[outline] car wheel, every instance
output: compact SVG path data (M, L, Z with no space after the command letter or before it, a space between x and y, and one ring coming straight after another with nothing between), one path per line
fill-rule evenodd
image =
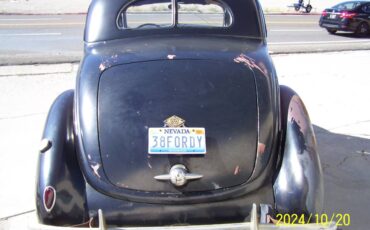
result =
M310 13L312 9L312 7L309 3L306 7L306 13Z
M338 30L332 29L327 29L328 33L333 34L335 34L337 31Z
M355 33L360 36L364 36L369 34L370 30L369 26L366 22L362 22L358 27Z

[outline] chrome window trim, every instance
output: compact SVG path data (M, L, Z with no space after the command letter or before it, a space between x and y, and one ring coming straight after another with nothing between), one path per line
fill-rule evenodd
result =
M179 0L171 0L171 4L176 7L172 7L172 24L168 26L164 27L156 28L126 28L124 27L124 23L122 21L122 26L120 25L120 21L122 20L124 12L126 11L129 6L136 2L141 0L132 0L122 6L116 18L116 25L119 30L135 30L156 29L161 29L182 28L196 28L200 27L200 26L194 25L184 26L178 23L178 14L179 16L177 1ZM200 28L209 29L226 29L232 27L234 23L234 15L229 5L224 2L225 1L219 0L213 0L212 3L215 4L215 2L220 3L216 5L218 5L224 9L230 16L230 21L229 25L225 26L201 26L202 27Z

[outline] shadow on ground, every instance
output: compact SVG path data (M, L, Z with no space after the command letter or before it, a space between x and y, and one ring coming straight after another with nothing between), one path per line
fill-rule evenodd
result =
M314 126L324 175L325 191L324 213L330 217L334 214L350 214L350 228L342 227L338 227L341 229L368 229L369 216L368 212L370 204L370 139L362 138L339 134L332 133L318 126Z
M370 34L366 35L358 35L354 33L350 32L344 32L338 31L340 32L337 32L331 36L338 36L347 38L362 39L366 38L370 38Z

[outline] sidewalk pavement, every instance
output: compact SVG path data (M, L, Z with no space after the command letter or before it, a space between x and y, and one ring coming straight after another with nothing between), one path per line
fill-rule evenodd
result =
M90 0L0 0L0 14L73 14L86 13L90 2ZM259 0L266 14L267 13L296 13L292 7L294 3L298 2L298 0ZM334 5L342 1L340 0L312 0L310 2L313 7L312 13L321 13L323 9ZM305 4L307 4L309 0L305 0Z
M366 71L370 57L370 51L356 51L354 52L340 52L307 54L273 55L272 58L275 64L280 84L288 85L298 93L306 105L316 132L318 147L323 168L325 184L325 213L330 216L332 214L351 214L351 229L368 229L368 208L370 204L370 193L363 191L370 191L370 121L369 93L370 79ZM24 229L28 223L29 219L35 215L34 194L35 175L37 162L37 150L47 112L56 96L67 89L74 88L77 64L66 64L51 65L11 66L0 66L0 73L4 73L0 78L0 161L2 165L0 169L0 229ZM30 211L30 213L18 216L14 215Z
M0 77L19 76L43 75L55 74L57 73L62 74L74 72L73 73L77 72L78 64L66 63L62 63L64 64L48 64L28 65L6 66L0 66Z
M71 14L86 13L91 0L0 0L0 14Z
M272 55L279 77L280 84L287 84L292 85L295 90L302 93L303 98L307 97L310 101L306 102L306 107L312 107L309 111L314 110L312 116L318 126L324 127L331 131L336 131L361 137L370 138L370 126L364 127L362 121L366 121L370 119L370 107L364 105L359 103L353 103L366 98L370 100L370 94L367 93L370 80L363 71L363 67L368 65L367 62L370 58L370 51L346 51L344 52L314 53L310 54L298 54ZM24 77L56 75L67 75L74 76L78 68L78 63L65 63L61 64L51 64L4 66L0 66L0 79L3 77ZM307 88L316 89L320 89L320 92L330 92L334 91L338 94L340 89L344 92L354 92L350 95L337 97L330 93L323 95L319 94L315 91L307 90ZM335 111L343 115L342 120L343 124L339 125L338 120L332 118L333 113L328 111ZM351 107L356 106L356 110L343 109L343 104L351 105ZM351 67L345 69L337 67L340 66L346 66ZM329 107L323 108L325 102ZM315 69L315 63L319 67ZM3 113L0 112L0 120ZM301 83L307 81L306 85ZM355 77L356 81L351 81ZM357 121L353 121L357 117Z

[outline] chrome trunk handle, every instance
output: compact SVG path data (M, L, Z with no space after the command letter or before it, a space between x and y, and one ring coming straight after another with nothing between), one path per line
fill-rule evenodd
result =
M159 175L154 177L154 179L161 181L171 181L171 183L175 186L180 187L185 185L188 181L193 180L202 179L203 175L191 173L188 173L188 171L184 165L178 164L171 167L169 174Z

